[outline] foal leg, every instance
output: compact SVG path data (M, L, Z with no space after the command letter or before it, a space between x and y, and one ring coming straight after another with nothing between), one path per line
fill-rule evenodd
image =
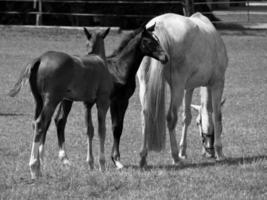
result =
M50 119L47 123L47 124L44 130L44 134L42 136L40 140L39 152L40 164L43 165L44 163L44 146L46 138L46 134L50 124L51 120Z
M33 141L31 153L29 165L32 179L34 179L40 176L41 175L40 166L40 160L39 149L41 140L45 138L46 131L47 131L50 121L57 104L48 100L44 104L43 108L38 117L34 122L34 139Z
M98 131L100 142L100 150L99 161L100 169L101 171L105 171L105 149L104 144L105 146L106 127L106 115L110 104L109 103L108 97L104 97L104 98L97 101L97 105L98 121Z
M140 79L139 78L139 83L140 87L139 92L139 97L141 105L141 110L142 108L141 115L141 121L143 141L141 148L140 155L141 159L140 160L139 166L142 168L147 166L147 163L146 158L148 154L147 144L147 140L145 134L146 123L145 120L146 111L145 104L145 98L146 84L144 80Z
M181 159L185 159L187 156L186 157L187 139L187 130L189 125L190 125L192 117L191 110L191 105L193 92L194 90L192 89L190 90L185 90L184 98L183 103L184 108L183 112L183 116L182 123L183 123L182 132L180 143L180 147L179 156Z
M212 86L211 90L212 94L212 101L213 115L212 115L214 126L214 142L215 154L216 160L223 160L224 158L223 152L222 149L222 143L221 139L222 129L222 120L221 105L221 101L224 85L224 81L220 81L222 82L216 82L216 84Z
M58 111L56 114L55 119L55 123L57 130L58 141L59 149L59 155L58 153L59 159L64 163L62 164L70 165L70 162L66 153L65 144L65 132L64 132L67 120L67 118L71 109L72 105L73 102L68 100L63 100L60 104Z
M32 165L33 170L36 171L34 175L31 174L32 179L34 179L40 176L41 175L40 168L40 156L39 154L40 148L39 146L39 150L37 144L36 146L33 140L31 155L30 160L29 166L30 165L31 166ZM32 124L33 129L35 132L35 123L34 123L37 119L42 111L43 107L43 101L41 96L36 93L33 92L33 94L35 101L36 105L35 110L34 120Z
M91 110L92 107L94 103L84 103L86 108L86 119L87 131L88 141L87 156L86 160L88 163L91 170L94 169L94 160L92 146L92 142L94 134L94 129L92 121Z
M117 168L119 169L123 168L123 166L120 161L120 153L119 149L120 139L122 132L123 128L123 124L125 113L129 103L128 99L124 100L120 100L116 99L117 100L112 101L110 107L110 108L112 123L113 136L114 138L111 156L111 158Z
M179 108L182 102L184 91L185 90L178 85L180 84L174 84L176 85L172 85L170 89L171 91L171 100L170 105L167 116L167 124L169 131L170 140L172 159L173 157L173 163L175 164L179 162L178 151L177 142L175 134L175 128L177 123L178 117L177 115L178 111Z

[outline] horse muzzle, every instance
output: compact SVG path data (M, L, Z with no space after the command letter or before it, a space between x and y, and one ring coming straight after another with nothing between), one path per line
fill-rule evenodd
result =
M214 135L209 135L202 133L202 143L205 150L205 154L210 156L207 157L214 157L215 154L214 149Z
M169 56L167 54L163 54L165 55L160 56L160 61L162 64L166 64L169 60Z

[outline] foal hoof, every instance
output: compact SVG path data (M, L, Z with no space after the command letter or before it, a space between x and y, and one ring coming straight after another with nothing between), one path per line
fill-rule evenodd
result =
M183 160L187 159L187 155L182 153L181 151L179 154L179 158Z
M40 171L36 171L36 172L31 171L31 179L34 180L35 180L42 176L41 172Z
M116 168L118 169L122 169L124 167L122 163L119 161L114 161L115 163Z
M88 161L89 168L90 170L94 170L94 161Z
M70 167L71 165L71 161L70 163L69 159L65 158L61 160L64 166Z
M32 179L34 180L39 178L42 174L41 175L40 164L40 160L35 160L34 162L30 162L32 163L28 166L30 166L31 179Z
M111 158L113 162L117 169L122 169L124 167L122 163L121 163L119 159L117 159L112 156L111 157Z
M202 157L207 159L211 159L215 158L214 154L204 151L202 154Z
M99 170L102 172L104 172L106 169L105 164L105 160L99 160L99 168L100 166Z
M147 163L146 158L141 158L140 162L139 163L140 168L144 168L147 167Z

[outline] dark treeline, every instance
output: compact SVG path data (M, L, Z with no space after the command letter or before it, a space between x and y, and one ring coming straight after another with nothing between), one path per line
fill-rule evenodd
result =
M123 28L133 28L137 27L142 23L149 20L152 16L156 16L167 12L171 12L179 14L183 14L183 8L182 4L131 4L124 4L90 3L90 1L84 1L84 3L76 3L72 1L72 3L59 1L53 1L43 1L42 6L42 12L51 14L44 14L42 17L42 24L45 25L91 26L101 25L102 26L119 26ZM36 15L33 13L38 11L38 5L34 5L33 1L28 2L22 1L0 1L0 24L21 24L34 25L36 22ZM211 10L209 6L205 4L201 5L194 6L194 11L205 12L210 12ZM107 16L94 16L66 15L63 13L98 14L107 14ZM205 14L213 21L219 20L212 14ZM2 12L14 12L12 11L20 12L15 14L5 14ZM195 0L195 2L205 2L205 0ZM128 15L128 17L123 17L119 15ZM132 17L129 15L136 15L139 17ZM55 13L62 13L60 14Z

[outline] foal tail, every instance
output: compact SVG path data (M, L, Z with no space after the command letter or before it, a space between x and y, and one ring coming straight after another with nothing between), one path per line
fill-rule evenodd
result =
M158 61L152 60L151 64L150 64L148 73L149 73L147 84L145 100L146 111L145 118L145 136L147 139L147 146L148 150L156 151L158 152L164 150L165 146L166 136L165 100L165 82L163 76L163 70L164 66Z
M30 78L33 67L34 68L40 64L40 59L38 58L34 60L33 61L33 62L25 66L25 67L21 72L19 77L13 88L9 91L8 96L13 97L17 95L20 91L22 87L26 84L28 79Z

